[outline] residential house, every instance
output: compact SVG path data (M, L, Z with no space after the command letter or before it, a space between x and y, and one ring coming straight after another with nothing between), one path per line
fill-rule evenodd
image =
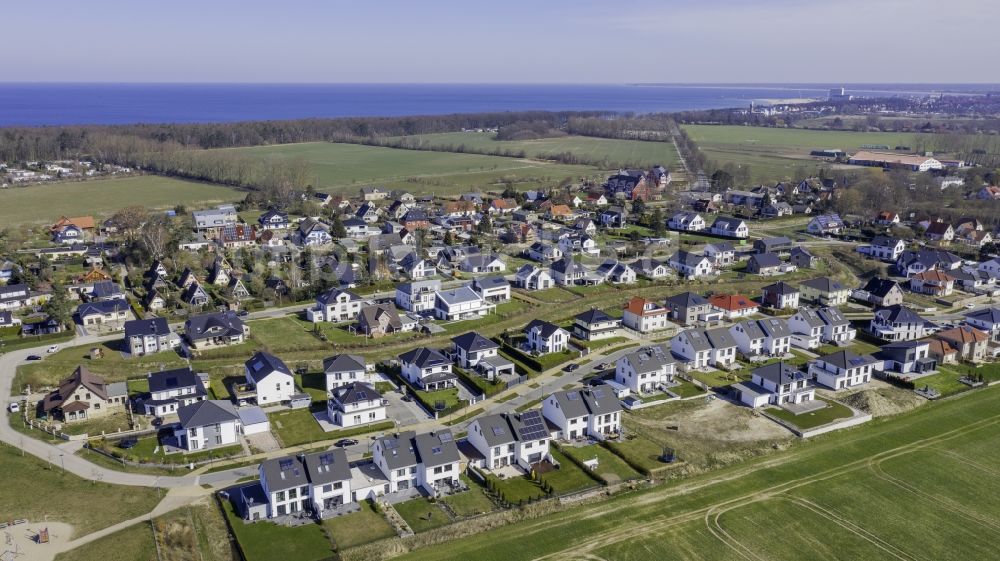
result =
M525 329L527 345L529 350L538 354L545 354L561 352L567 350L569 345L570 333L559 326L543 320L535 319L530 322Z
M39 405L39 410L48 418L56 419L66 423L101 418L118 411L123 411L128 401L126 382L121 382L108 384L100 377L93 374L84 366L78 366L71 376L64 380L53 390L44 396Z
M479 277L475 279L470 283L470 287L487 302L497 304L511 301L511 291L510 284L503 276L489 276L487 277Z
M259 466L259 483L249 486L260 491L264 504L260 506L260 501L250 501L256 510L245 518L253 520L261 518L256 511L262 509L264 517L271 518L296 515L301 512L309 512L318 518L323 518L325 512L351 502L351 470L344 450L334 449L304 455L265 459Z
M621 433L622 410L621 403L610 388L598 386L590 389L574 389L556 392L544 399L542 410L543 416L554 428L554 435L567 440L574 440L586 437L599 440Z
M865 247L859 248L860 251L880 260L895 262L906 249L906 242L902 239L881 235L877 235L872 240L870 245Z
M682 276L691 279L695 279L710 276L716 273L711 260L707 257L683 250L678 250L669 258L669 266Z
M589 272L585 266L573 260L573 257L565 257L552 263L550 267L550 274L556 284L563 286L568 286L582 283Z
M937 326L921 317L907 307L900 305L893 305L875 311L874 317L871 321L869 330L871 334L887 341L900 341L920 339L929 335L936 330Z
M902 304L904 295L898 283L894 281L875 277L869 280L860 291L856 291L853 295L857 298L864 300L879 307L887 307Z
M469 370L473 370L479 373L488 380L494 380L504 375L515 375L515 365L510 361L499 355L499 344L474 332L470 332L465 334L452 338L453 347L452 353L459 367Z
M828 277L820 277L807 280L800 284L800 299L824 306L840 306L846 304L850 295L850 289L839 282Z
M402 376L412 384L421 389L428 391L438 390L456 386L457 377L452 370L452 362L444 355L436 350L425 347L420 347L409 351L399 356Z
M729 331L736 343L740 353L746 357L751 358L762 356L783 356L790 351L792 333L786 321L780 318L770 318L757 320L746 320L730 327Z
M658 346L645 346L624 355L616 361L615 374L615 381L620 384L639 394L644 394L653 392L663 385L672 383L675 372L675 362L669 350L657 345Z
M358 316L365 300L351 291L338 288L332 288L316 296L316 305L306 310L307 320L314 323L323 322L343 322L355 320Z
M244 342L249 333L249 327L245 325L234 311L224 311L192 316L184 324L184 336L192 350L200 350L222 346L239 344Z
M223 248L232 249L251 247L255 245L257 240L257 235L255 229L249 225L241 224L223 226L219 235L218 242Z
M778 255L771 253L758 253L750 256L746 266L746 273L764 276L771 276L784 273L784 265Z
M478 293L469 286L463 286L455 289L437 291L435 296L434 313L436 318L446 321L456 321L484 317L494 309L496 305L487 301Z
M709 324L721 320L721 313L713 311L711 304L703 297L691 292L684 292L667 298L664 305L668 311L668 319L676 323L687 325L693 325L701 323Z
M671 351L684 362L689 370L705 368L709 366L726 369L736 362L737 348L736 342L726 329L721 327L712 329L690 329L679 332L671 341Z
M394 333L410 331L416 328L416 322L407 316L401 316L390 302L362 306L354 328L355 333L369 337L380 337Z
M231 402L222 400L204 400L180 407L177 411L179 421L175 426L173 439L177 447L187 452L195 452L238 444L241 427L239 413Z
M207 399L207 380L196 374L188 367L184 367L165 371L152 372L147 375L147 381L149 389L149 398L141 402L145 414L158 417L176 413L179 408Z
M720 242L706 245L703 251L703 255L708 258L715 268L720 268L732 265L736 262L736 258L735 249L730 242Z
M590 255L595 255L599 254L599 249L596 240L588 234L571 234L560 239L558 245L564 256L567 256L574 253L578 253Z
M531 291L540 290L544 290L555 287L555 281L547 270L528 264L521 267L515 275L515 285L520 288Z
M279 358L269 353L262 351L257 351L245 364L245 376L247 384L255 390L257 403L262 406L277 404L289 401L296 391L294 377L287 365Z
M749 235L749 229L745 221L735 218L718 216L715 220L710 229L710 233L714 235L731 238L746 239Z
M373 386L359 382L351 382L334 389L329 395L327 406L328 418L332 424L345 428L354 427L383 421L387 419L386 404L381 395Z
M332 239L328 227L324 224L313 218L306 218L299 223L297 238L300 245L309 247L322 246L331 243Z
M625 228L628 224L628 212L622 206L613 206L599 212L597 215L598 222L603 226L610 229L618 229ZM593 203L598 205L601 203Z
M758 304L749 298L739 294L719 294L711 296L708 300L713 309L717 310L722 313L724 319L733 320L753 315L758 312L759 308Z
M896 262L896 268L903 275L907 277L930 270L941 270L946 272L960 268L963 264L962 258L950 252L930 249L922 249L917 251L904 251L898 258Z
M931 372L937 369L937 361L930 354L930 343L926 341L914 341L893 342L882 346L876 355L876 359L882 361L882 365L876 364L876 370L889 371L901 374L921 374Z
M573 335L579 339L586 341L593 341L613 337L619 334L622 321L620 318L613 318L597 308L593 308L575 316L572 331Z
M76 314L82 326L103 326L107 328L120 329L127 320L132 317L129 304L122 300L103 300L105 301L87 302L77 307Z
M986 358L990 337L987 332L968 325L960 325L960 326L941 331L935 334L935 338L947 343L958 352L958 359L972 362L981 362Z
M470 273L501 273L506 271L506 265L502 259L496 254L482 254L477 254L469 255L462 260L459 266L460 271Z
M991 340L996 343L1000 343L1000 308L994 307L988 307L969 312L965 314L965 323L989 334Z
M180 345L180 338L170 330L167 320L163 317L155 317L157 318L126 321L124 325L124 333L125 345L132 357L147 355L174 349Z
M441 280L430 280L418 281L398 284L396 288L395 299L395 303L402 309L407 311L416 313L427 312L433 312L435 306L436 294L441 288Z
M667 225L670 229L689 232L697 232L705 230L707 226L706 222L700 214L688 211L682 211L675 214L667 221Z
M787 254L795 247L791 239L781 236L754 240L753 244L754 252L759 254L768 253L773 253L778 255Z
M373 447L373 461L389 482L389 492L395 492L421 488L432 496L436 496L440 488L449 487L458 480L460 456L452 434L448 429L419 435L411 432L377 438Z
M476 460L481 468L496 470L508 466L516 466L528 471L541 462L551 458L548 447L550 434L540 410L529 410L522 413L502 413L477 417L468 427L467 441L482 456L482 460Z
M815 389L809 382L808 375L783 362L776 362L755 369L751 375L751 381L734 384L731 388L738 393L741 402L751 407L756 408L768 405L787 405L807 403L815 399Z
M667 309L652 301L637 296L630 299L623 309L622 325L628 328L641 333L646 333L665 330L671 326L668 320L669 313Z
M614 259L607 259L594 271L595 275L607 282L614 284L631 284L636 282L637 278L636 272L632 267L625 263Z
M807 225L806 232L815 235L839 235L844 228L843 221L838 214L826 214L813 217Z
M379 201L384 200L390 196L390 192L383 187L375 186L367 186L360 189L360 195L363 201Z
M562 250L555 246L541 242L535 242L528 248L527 253L528 258L534 261L541 262L548 262L557 260L562 258L563 254Z
M789 254L789 264L798 269L810 269L815 267L819 264L819 259L810 253L806 248L800 247L794 247Z
M766 286L762 290L762 297L761 302L766 306L770 308L779 310L784 309L793 309L798 308L800 299L800 291L793 286L780 280L779 282Z
M371 381L369 373L374 371L374 365L369 365L362 356L347 354L339 354L323 359L323 369L325 380L325 387L329 396L336 388L354 383L367 383Z
M942 222L932 222L923 233L929 240L943 242L949 242L953 240L955 236L954 228L949 224Z
M760 216L764 218L778 218L784 216L789 216L793 214L793 208L788 202L773 202L763 206L760 211Z
M797 312L787 321L792 332L792 344L801 348L814 349L826 343L845 345L856 338L856 329L852 328L850 323L836 307L825 307L815 308L806 306L799 308Z
M939 297L950 295L954 289L955 278L948 274L938 270L929 270L914 275L910 277L909 286L912 292Z
M631 264L631 267L637 274L649 279L655 280L667 277L670 271L667 265L658 260L650 258L640 258Z
M938 365L956 364L958 361L958 353L956 349L951 346L948 342L941 339L932 338L922 340L928 344L928 356Z
M850 389L865 385L870 381L876 369L876 360L870 356L861 356L849 350L842 350L834 353L819 357L810 361L808 367L808 373L818 384L834 390Z
M274 209L270 209L262 214L258 217L258 222L261 228L265 230L281 230L289 227L290 223L286 212Z
M219 230L226 226L232 226L238 223L238 215L235 206L231 205L221 205L214 209L198 210L192 212L192 216L195 230L199 231L208 230Z

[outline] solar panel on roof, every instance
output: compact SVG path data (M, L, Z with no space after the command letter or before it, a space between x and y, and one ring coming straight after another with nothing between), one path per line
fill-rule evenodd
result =
M500 436L505 434L505 432L503 428L499 426L493 426L492 428L491 426L492 433L496 436Z
M283 471L289 469L293 466L293 462L294 463L292 459L281 459L283 460L279 460L279 469Z
M596 397L600 399L605 397L604 391L603 388L596 388L592 389L592 394Z
M359 391L357 394L358 398L363 400L368 398L366 392L363 391Z
M452 440L452 434L450 433L443 433L438 435L439 440L441 443L445 443L453 441Z
M392 450L398 447L398 442L394 439L387 439L384 443L386 449L388 450Z
M319 456L319 460L321 465L328 465L334 463L334 459L332 454L326 453Z
M575 392L568 392L566 395L568 400L575 401L579 399L579 393L574 391Z
M442 452L442 448L440 447L433 447L432 450L432 454L435 455L440 455Z

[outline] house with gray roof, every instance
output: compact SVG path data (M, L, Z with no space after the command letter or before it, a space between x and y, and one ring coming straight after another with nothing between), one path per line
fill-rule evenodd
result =
M708 300L701 296L692 292L684 292L665 298L665 307L668 311L668 316L671 321L685 325L710 324L720 321L722 317L722 313L714 310Z
M451 430L442 430L418 435L411 431L377 438L372 448L373 462L387 479L389 484L389 492L404 491L420 487L432 495L437 494L440 489L454 485L459 479L459 468L460 456Z
M497 304L507 302L511 300L511 291L510 284L503 276L488 276L474 279L469 286L487 302Z
M380 422L387 419L386 402L378 391L371 385L360 382L353 382L336 387L330 394L327 404L328 419L335 425L345 428Z
M374 364L369 364L362 356L349 354L339 354L323 359L323 369L325 377L325 386L329 395L338 387L357 382L371 382L369 373L374 371Z
M872 356L861 356L849 350L842 350L809 361L808 372L809 376L819 384L834 390L840 390L854 388L865 385L870 381L874 373L876 361Z
M452 370L452 361L439 351L425 347L419 347L399 355L402 376L413 385L428 391L438 390L457 386L457 377Z
M749 319L731 326L729 331L736 343L740 353L746 357L751 358L763 356L783 356L790 351L792 333L784 319L780 318L768 318L764 319Z
M749 235L749 229L745 221L741 219L721 216L718 216L709 229L711 234L723 237L741 239L746 239Z
M478 293L469 286L463 286L454 289L437 291L435 295L434 314L436 318L446 321L456 321L484 317L494 309L496 305L487 301Z
M147 375L149 391L149 397L141 402L145 414L159 417L176 412L180 408L207 399L207 381L187 367L162 371L152 372Z
M540 354L546 354L550 353L561 352L568 349L570 336L569 332L559 326L543 320L535 319L530 322L525 329L527 340L527 346L530 351Z
M479 455L469 460L478 467L493 470L508 466L516 466L530 472L535 465L545 460L550 460L549 446L550 436L549 429L540 410L534 409L518 413L503 413L480 416L468 425L467 441Z
M626 354L617 360L615 371L615 382L627 387L633 392L640 394L644 394L656 391L661 386L672 383L675 372L675 361L669 349L659 345L642 347Z
M173 445L187 452L195 452L238 444L241 430L239 414L231 402L220 400L204 400L180 407L177 411L179 421L175 426L173 433Z
M400 308L407 311L420 313L427 312L433 312L436 298L436 294L441 288L441 281L437 279L418 281L406 283L401 283L396 286L395 303Z
M258 467L260 494L266 502L265 517L271 518L307 512L318 518L323 518L326 512L352 502L351 487L351 470L344 450L334 449L296 456L288 456L264 460ZM256 511L252 504L250 512Z
M191 349L199 350L243 343L249 334L249 327L245 325L234 311L226 311L224 312L214 312L190 317L184 324L184 336Z
M683 362L683 366L688 370L705 368L710 366L718 368L727 368L735 363L737 348L736 342L726 328L720 327L711 329L690 329L680 332L671 339L671 352Z
M794 367L783 362L777 362L754 369L751 376L751 381L738 383L731 386L737 397L743 403L754 408L772 405L804 404L813 401L815 397L815 388L810 382L808 374L799 370Z
M1000 343L1000 308L994 307L988 307L966 313L965 318L966 323L983 331L989 334L992 342Z
M592 308L575 316L572 328L573 335L581 340L588 341L598 340L615 336L619 334L622 323L621 318L615 318L596 308Z
M869 332L873 335L887 341L905 341L923 338L937 331L937 325L921 317L906 306L895 305L876 310L873 318L870 323Z
M776 275L782 273L782 267L783 263L776 253L758 253L750 256L746 266L746 273L764 276Z
M592 388L566 390L553 393L544 399L542 408L543 416L551 426L552 437L574 440L587 437L600 440L619 434L621 430L622 405L610 387L597 386Z
M256 390L256 400L259 405L264 406L277 404L291 400L292 395L296 392L293 374L286 364L279 358L269 353L262 351L257 351L245 364L245 376L247 384Z
M319 294L316 298L316 305L306 310L307 320L314 323L321 322L343 322L355 320L359 314L362 307L367 301L351 291L339 288L331 288Z

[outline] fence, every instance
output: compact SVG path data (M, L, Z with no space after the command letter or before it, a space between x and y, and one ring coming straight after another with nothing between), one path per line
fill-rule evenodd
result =
M522 375L512 380L508 380L506 383L506 388L504 389L509 389L516 386L521 384L527 382L529 378L527 375Z

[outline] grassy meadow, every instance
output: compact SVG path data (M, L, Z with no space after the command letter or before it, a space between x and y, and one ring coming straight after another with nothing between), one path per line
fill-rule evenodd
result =
M796 179L800 169L810 173L822 164L809 156L811 151L822 149L839 149L849 153L857 150L863 145L907 146L915 147L916 134L908 133L895 133L807 130L740 126L684 125L684 130L698 145L708 158L722 164L731 163L750 166L753 180L759 182Z
M992 388L970 393L961 398L932 403L907 413L795 444L787 451L594 504L571 508L539 518L491 530L488 549L478 535L414 551L399 559L465 559L472 556L485 561L511 561L540 558L621 561L648 559L676 560L773 559L926 559L949 560L982 559L995 557L995 533L1000 524L1000 488L992 484L1000 456L1000 433L996 429L1000 389Z
M303 160L309 163L315 175L314 185L317 189L354 195L361 186L375 184L406 190L416 194L453 194L480 189L495 189L505 181L511 181L516 188L523 190L554 185L566 178L577 178L603 175L602 171L590 166L568 165L532 160L458 153L417 151L349 144L316 142L232 149L248 155L274 161Z
M590 161L606 161L609 167L640 165L647 168L660 163L669 168L678 162L678 155L672 143L609 139L578 136L565 136L533 140L501 141L495 139L495 133L455 132L396 137L418 142L429 147L457 147L463 145L470 151L491 151L495 150L524 151L526 157L544 159L552 154L569 153Z
M52 223L61 216L93 215L107 217L125 206L138 205L156 209L172 208L180 203L189 206L203 206L242 199L243 195L234 189L217 185L187 181L159 176L141 176L80 181L70 181L4 189L0 190L0 222L7 224L32 223Z

